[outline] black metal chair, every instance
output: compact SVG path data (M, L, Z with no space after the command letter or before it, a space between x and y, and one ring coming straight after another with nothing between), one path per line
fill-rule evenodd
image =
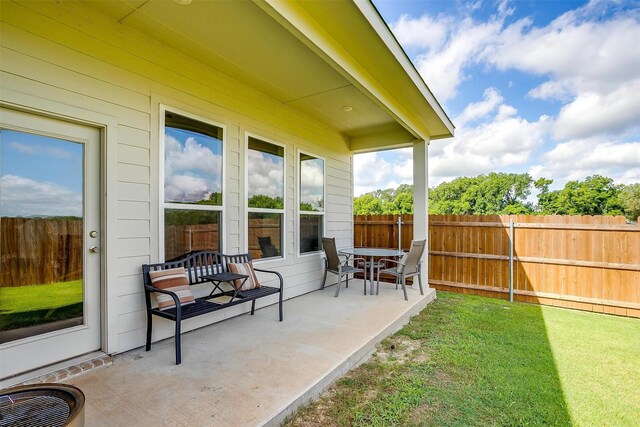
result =
M280 256L278 249L273 245L270 236L264 237L258 237L258 242L263 258L267 258Z
M364 270L348 264L351 261L366 261L362 258L346 259L345 261L341 261L336 247L335 238L329 238L323 237L322 239L324 252L325 252L325 271L321 289L324 289L328 272L338 275L338 281L336 287L335 297L338 297L342 280L342 276L346 276L346 284L348 288L348 275L363 272ZM366 281L365 283L365 293L366 291Z
M412 241L410 249L400 260L382 259L378 262L389 262L396 265L394 268L378 269L377 280L376 294L379 294L380 278L381 273L396 277L396 289L399 281L401 283L404 295L404 299L408 300L406 288L406 278L418 276L419 287L421 295L424 295L421 276L422 257L425 251L426 245L426 240Z

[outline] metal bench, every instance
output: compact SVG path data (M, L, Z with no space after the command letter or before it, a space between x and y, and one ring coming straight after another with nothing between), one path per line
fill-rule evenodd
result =
M210 251L197 251L167 262L142 265L147 318L146 351L150 350L151 346L152 324L152 314L175 322L175 342L176 364L181 364L181 344L180 339L181 321L187 319L251 301L251 316L255 310L255 300L279 293L279 320L283 321L283 279L279 272L254 268L254 271L276 275L279 281L279 287L262 286L254 289L238 291L231 283L240 277L230 272L228 266L232 263L246 263L251 261L250 254L225 255ZM181 306L179 296L172 292L154 287L148 272L181 267L185 269L190 285L212 283L214 287L211 293L204 297L196 298L195 303ZM151 294L157 292L171 295L175 303L175 307L163 310L152 306ZM219 285L224 282L231 284L230 290L224 290ZM218 302L221 296L230 298L228 302ZM215 302L210 300L219 299Z

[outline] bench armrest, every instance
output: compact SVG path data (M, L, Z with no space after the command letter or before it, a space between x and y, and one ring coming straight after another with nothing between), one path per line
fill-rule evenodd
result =
M262 273L275 274L277 277L279 281L280 286L280 291L282 294L283 290L283 278L281 274L279 272L275 271L262 269L256 268L254 266L254 271L260 272Z
M147 309L151 311L151 307L149 295L152 292L156 292L166 294L172 297L176 306L177 312L178 317L181 311L181 303L179 298L176 293L155 287L151 285L146 285L145 283L144 287L147 298Z

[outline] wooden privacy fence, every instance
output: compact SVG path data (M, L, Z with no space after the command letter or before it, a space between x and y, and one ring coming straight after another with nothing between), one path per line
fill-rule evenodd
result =
M0 222L0 287L24 286L38 284L46 284L64 281L78 280L82 278L82 243L83 223L82 219L22 218L1 217Z
M188 224L186 225L165 225L165 259L169 260L183 255L192 251L205 250L212 250L217 251L219 239L218 224Z
M623 217L597 216L537 216L529 215L507 216L489 215L483 216L429 215L429 283L433 288L503 298L508 298L511 283L514 300L636 317L640 317L640 225L626 225ZM355 217L355 245L397 247L397 216ZM413 229L407 217L402 228L402 248L408 247Z
M413 236L413 215L356 215L354 218L354 246L361 247L400 248L403 250L408 250ZM397 220L400 219L400 224Z

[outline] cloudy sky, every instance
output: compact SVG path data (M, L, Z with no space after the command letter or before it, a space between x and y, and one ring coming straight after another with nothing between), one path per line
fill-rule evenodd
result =
M210 193L222 191L222 141L199 133L179 129L167 126L165 130L165 162L164 166L165 178L165 202L191 203L209 199Z
M83 180L83 145L59 139L28 134L17 131L2 129L0 133L0 169L3 173L0 177L0 216L82 216L83 208L82 192Z
M640 183L640 0L554 1L532 1L480 0L476 1L390 0L372 0L426 82L456 126L456 138L431 142L429 149L430 186L462 176L473 176L494 171L519 173L528 172L535 178L543 176L554 180L553 188L560 188L569 180L581 179L596 173L614 178L616 183ZM412 183L411 150L395 150L386 152L357 155L355 161L356 195L376 189L394 187L401 183Z

